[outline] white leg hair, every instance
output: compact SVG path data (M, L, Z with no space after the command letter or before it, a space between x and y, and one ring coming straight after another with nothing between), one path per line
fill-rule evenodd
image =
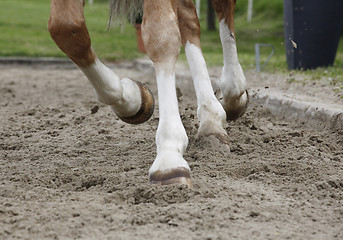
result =
M95 63L90 66L86 68L80 68L81 70L86 76L94 88L97 95L99 101L103 103L111 106L113 110L118 116L125 117L129 117L135 115L139 111L141 104L141 97L140 90L137 84L129 78L125 78L121 80L119 78L114 72L107 67L98 59L96 59Z
M238 59L236 43L234 33L230 31L230 30L224 19L219 22L220 32L220 38L222 43L223 51L223 55L224 65L222 70L222 74L220 80L218 84L222 94L221 98L221 102L228 115L230 110L231 109L236 109L245 108L248 98L246 91L246 80L242 69Z
M190 170L187 162L183 158L183 154L188 144L188 139L179 114L177 98L175 86L175 70L166 72L164 67L156 67L155 65L158 91L159 113L159 123L156 135L157 156L149 171L150 175L158 171L167 172L174 169L183 168Z
M185 51L186 55L189 65L194 84L195 89L197 97L198 110L197 114L200 122L199 133L201 135L209 135L215 133L221 133L226 134L226 132L223 128L225 127L226 123L226 115L224 109L216 98L214 94L207 69L206 63L200 48L193 44L188 41L185 46Z

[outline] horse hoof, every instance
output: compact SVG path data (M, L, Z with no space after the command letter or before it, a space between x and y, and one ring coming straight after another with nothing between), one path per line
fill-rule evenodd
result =
M154 111L154 99L153 95L147 86L138 81L133 80L138 86L140 90L141 96L141 102L142 100L141 106L139 110L134 116L128 117L122 117L118 116L121 120L127 123L132 124L139 124L149 120L152 115Z
M178 184L185 185L191 188L192 187L192 183L190 177L190 172L188 169L181 167L183 168L178 168L165 172L157 171L149 175L150 183L152 184L163 185Z
M196 139L196 144L202 148L215 152L218 152L224 155L230 155L230 151L228 135L227 134L219 133L212 133L214 134L202 135L198 135Z
M228 107L223 106L225 111L226 111L226 117L227 121L234 121L236 120L244 114L249 104L249 95L247 89L238 99L230 103ZM246 101L242 103L240 102L239 102L241 97L245 94L244 93L246 94Z

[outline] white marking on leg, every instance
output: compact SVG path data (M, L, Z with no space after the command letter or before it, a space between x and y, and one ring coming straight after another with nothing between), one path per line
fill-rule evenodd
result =
M223 51L223 55L224 65L222 70L222 74L220 80L218 84L224 97L223 101L229 101L233 98L237 99L238 97L242 95L240 101L245 103L247 99L247 95L244 93L246 89L246 80L242 69L238 59L236 43L233 33L230 30L224 19L219 22L220 32L220 38L222 43Z
M156 75L158 91L159 109L159 123L156 135L157 156L149 171L149 175L159 170L163 172L178 168L183 167L189 170L190 169L187 162L183 158L183 154L188 144L188 139L179 114L175 85L175 72L170 73L160 69L160 68L156 68Z
M200 122L200 126L199 131L207 131L206 134L211 133L226 133L223 128L226 123L226 114L222 106L216 98L214 94L212 86L210 80L207 68L203 55L200 48L193 44L188 41L185 46L185 51L186 55L189 65L194 84L195 89L197 97L198 109L198 118ZM210 127L212 129L203 129L204 127L206 128ZM214 132L207 132L212 131Z
M139 88L135 82L128 78L123 78L121 81L119 78L114 72L107 67L98 59L96 59L95 63L87 68L80 68L81 70L86 76L94 88L100 102L111 106L114 112L118 115L122 117L127 117L134 116L139 110L141 106L141 96Z

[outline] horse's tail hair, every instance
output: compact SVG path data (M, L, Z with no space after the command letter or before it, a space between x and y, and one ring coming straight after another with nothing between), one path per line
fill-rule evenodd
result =
M110 4L109 19L108 25L109 29L112 23L115 26L124 26L126 22L135 23L135 20L143 15L143 4L144 0L110 0Z

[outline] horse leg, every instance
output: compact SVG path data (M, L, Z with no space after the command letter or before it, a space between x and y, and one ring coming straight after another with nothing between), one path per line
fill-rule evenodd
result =
M60 49L71 59L75 62L88 79L94 88L100 102L110 105L116 114L124 121L129 123L136 124L143 122L149 119L153 112L154 106L153 96L146 86L136 81L126 78L120 80L117 75L104 65L97 57L91 46L91 40L87 29L83 12L84 1L80 0L51 0L51 9L50 18L48 24L48 29L52 38Z
M187 162L184 160L183 155L188 143L188 139L179 114L177 97L175 86L175 66L176 60L179 54L181 42L180 37L180 33L177 21L176 10L176 3L172 0L144 0L144 13L142 29L142 36L147 53L153 62L155 68L158 91L159 113L159 122L156 135L157 155L149 171L150 182L154 184L163 184L161 185L176 183L191 185L190 176L190 169Z
M249 101L249 97L246 88L246 80L240 64L238 60L234 29L234 11L236 0L212 0L213 6L217 14L219 19L220 37L223 49L224 63L220 80L218 84L221 92L220 101L226 112L228 120L234 120L240 117L245 111Z
M228 137L224 127L226 123L226 115L222 106L215 96L213 90L210 80L206 64L200 46L200 27L196 11L193 0L178 0L177 10L182 42L185 49L186 56L188 61L196 93L198 108L197 113L200 124L198 131L197 138L198 140L202 140L206 147L213 147L217 150L220 150L225 153L229 153Z

